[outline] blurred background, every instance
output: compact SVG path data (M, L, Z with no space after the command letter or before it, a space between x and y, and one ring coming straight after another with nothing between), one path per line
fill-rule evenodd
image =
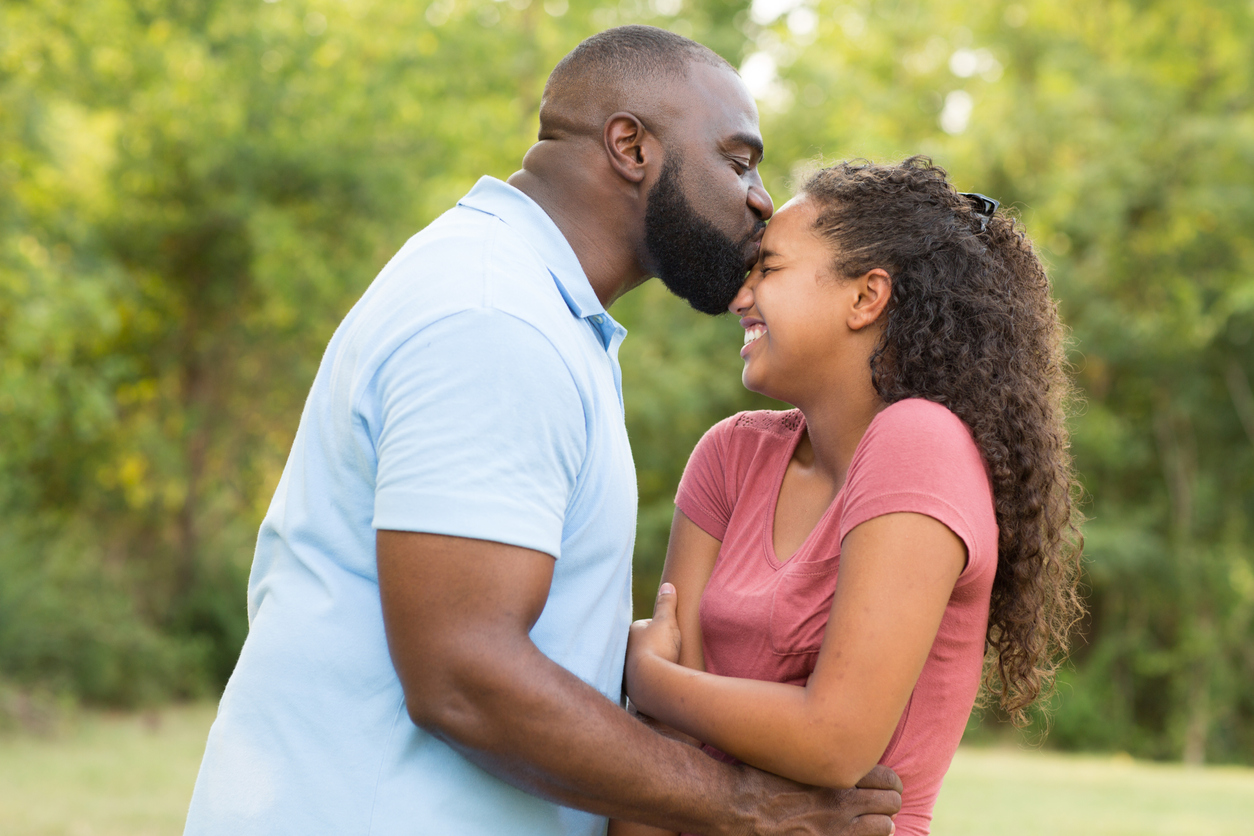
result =
M0 729L39 729L75 706L152 709L177 700L217 698L246 633L245 586L256 530L277 481L321 354L337 323L393 252L486 174L508 177L536 134L538 100L549 68L584 36L616 24L643 21L704 41L737 66L758 98L767 150L762 176L780 205L801 171L821 159L933 156L961 189L989 194L1020 216L1050 266L1085 404L1072 416L1074 451L1085 486L1088 619L1078 627L1072 661L1062 674L1047 745L1196 763L1254 763L1254 5L1248 0L847 0L90 0L0 1ZM631 332L622 352L628 424L640 475L636 608L649 612L663 555L675 486L693 443L718 418L764 403L741 389L737 322L700 317L651 282L612 310ZM972 720L970 739L1011 734L991 709Z

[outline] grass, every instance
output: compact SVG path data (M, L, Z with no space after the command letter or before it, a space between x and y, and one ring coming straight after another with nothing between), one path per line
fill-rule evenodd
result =
M1085 834L1089 836L1207 836L1254 832L1254 769L1235 767L1193 767L1136 761L1127 756L1068 755L1011 749L964 748L959 751L948 774L936 807L933 836L977 836L1012 833L1016 836L1055 836L1059 834Z
M182 829L206 737L216 709L215 705L199 704L140 714L117 715L81 713L51 738L22 735L0 737L0 833L4 836L178 836Z
M1186 836L1221 833L1249 833L1254 819L1254 768L1196 767L1138 762L1125 757L1077 756L1009 749L963 748L956 757L938 803L933 830L934 836L1059 836L1077 833L1089 836ZM51 738L16 735L0 737L0 833L4 836L177 836L180 832L214 706L200 704L170 708L146 715L85 714Z

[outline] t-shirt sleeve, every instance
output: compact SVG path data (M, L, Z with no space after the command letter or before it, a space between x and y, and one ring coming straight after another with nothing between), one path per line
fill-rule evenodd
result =
M586 424L582 401L567 365L548 339L533 326L513 316L491 309L460 312L431 324L406 341L383 362L362 397L363 413L375 442L377 465L373 526L377 529L404 530L484 539L534 549L559 557L564 519L587 448Z
M704 531L720 541L724 538L735 502L731 489L728 472L732 430L737 416L731 416L710 428L699 441L689 458L677 491L676 504L678 509Z
M873 420L850 466L845 487L845 503L840 532L842 541L853 528L870 519L890 513L909 512L924 514L942 522L963 540L969 557L963 576L969 575L988 560L996 561L996 531L991 488L981 454L964 422L942 405L913 398L890 405Z

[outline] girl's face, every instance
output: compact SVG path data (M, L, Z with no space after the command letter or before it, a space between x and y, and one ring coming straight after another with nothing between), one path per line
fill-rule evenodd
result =
M765 231L759 258L728 310L738 315L745 330L745 343L740 353L745 362L742 378L746 388L796 405L805 403L807 394L832 384L843 355L848 355L849 313L856 296L856 283L838 280L833 274L831 246L812 230L818 208L803 195L778 210Z

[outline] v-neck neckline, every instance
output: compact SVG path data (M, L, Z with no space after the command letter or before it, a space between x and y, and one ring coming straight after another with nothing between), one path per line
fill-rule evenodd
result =
M768 564L774 569L778 570L795 561L809 547L816 532L822 529L835 508L842 499L847 483L847 477L821 516L800 544L788 558L780 560L774 546L774 527L783 481L803 434L809 432L804 414L798 410L800 422L789 444L773 483L773 493L765 520L763 535L763 548Z

